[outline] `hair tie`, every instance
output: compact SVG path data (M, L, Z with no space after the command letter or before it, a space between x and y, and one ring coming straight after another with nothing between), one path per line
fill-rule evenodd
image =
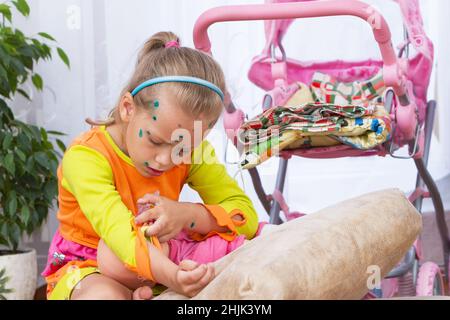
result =
M180 46L178 41L174 40L170 41L169 41L165 43L165 48L169 48L174 47L179 48Z

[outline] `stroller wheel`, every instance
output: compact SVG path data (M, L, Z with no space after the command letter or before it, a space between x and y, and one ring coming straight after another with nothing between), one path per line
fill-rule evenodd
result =
M444 289L444 284L442 275L440 269L438 265L432 262L426 262L420 267L417 279L416 292L417 296L436 296L445 294Z

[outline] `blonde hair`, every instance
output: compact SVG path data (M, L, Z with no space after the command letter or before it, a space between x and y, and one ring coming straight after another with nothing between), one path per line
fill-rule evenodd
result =
M181 47L175 46L166 48L165 43L176 40L179 44L179 38L173 32L158 32L151 37L145 44L138 55L137 63L132 76L125 87L120 94L120 99L126 92L130 92L143 82L152 78L167 76L188 76L200 78L213 83L225 93L225 81L223 71L217 62L210 56L197 50L186 47ZM210 89L191 83L165 83L164 86L170 86L170 90L177 98L184 111L196 117L202 114L214 115L218 118L223 108L223 103L219 95ZM134 98L136 105L140 107L145 107L148 103L156 98L156 92L158 85L142 89ZM111 111L107 120L103 121L94 121L86 118L86 122L91 125L109 125L120 122L118 103Z

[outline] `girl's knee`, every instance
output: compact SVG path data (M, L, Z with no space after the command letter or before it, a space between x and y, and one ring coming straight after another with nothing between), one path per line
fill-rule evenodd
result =
M118 290L115 288L105 286L103 287L88 291L81 292L79 295L75 295L75 290L72 295L71 300L131 300L132 293L129 289L123 290Z
M77 287L73 291L71 296L71 300L130 300L132 297L132 293L129 289L117 282L99 274L95 274L97 275L92 275L81 281Z

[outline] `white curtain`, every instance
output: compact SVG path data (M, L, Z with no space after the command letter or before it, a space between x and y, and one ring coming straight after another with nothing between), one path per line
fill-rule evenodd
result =
M24 119L55 130L67 132L67 143L81 132L89 128L84 122L85 117L104 117L115 103L122 88L132 72L138 50L153 33L164 30L171 30L178 34L185 46L193 46L192 35L193 26L198 16L207 9L221 5L262 3L262 0L85 0L30 0L31 14L29 19L19 19L19 26L28 32L45 31L54 36L69 55L72 67L70 71L58 60L40 64L38 68L46 83L44 93L34 94L36 98L30 105L21 100L16 100L16 111ZM295 158L289 162L285 196L291 207L307 213L346 198L381 188L398 187L406 192L413 189L416 176L415 166L411 160L400 160L389 158L371 157L322 160ZM351 60L378 57L378 50L368 27L362 22L353 18L310 19L294 23L285 38L285 46L289 57L301 60L328 60L340 58ZM214 56L223 67L235 104L252 116L259 112L263 92L249 82L246 75L252 58L261 51L265 43L263 23L259 21L214 24L209 31ZM436 45L436 69L429 95L438 100L439 108L431 149L429 168L434 178L438 179L450 173L450 110L448 106L450 86L449 66L450 46L448 40L450 5L449 0L422 0L421 4L427 31ZM398 7L394 2L386 0L368 1L373 4L385 15L393 34L394 43L398 44L402 39L403 31ZM274 158L261 166L262 179L267 192L272 192L275 180L278 160ZM253 201L262 220L267 220L266 215L253 190L249 176L245 171L242 178L236 177ZM226 140L219 123L216 129L209 137L216 148L219 158L224 159ZM47 242L58 225L53 213L44 231L42 240ZM200 198L186 187L182 194L182 200L196 200ZM234 175L237 169L235 165L227 164L230 174ZM232 147L228 155L229 161L233 160Z

